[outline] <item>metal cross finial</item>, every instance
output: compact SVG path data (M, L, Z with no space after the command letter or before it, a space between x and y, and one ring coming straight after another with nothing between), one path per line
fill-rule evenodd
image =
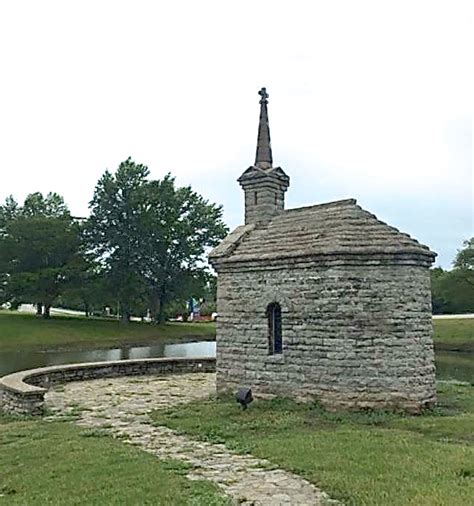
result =
M258 93L261 97L260 104L264 103L268 103L269 94L266 92L266 88L264 87L262 87L260 91Z

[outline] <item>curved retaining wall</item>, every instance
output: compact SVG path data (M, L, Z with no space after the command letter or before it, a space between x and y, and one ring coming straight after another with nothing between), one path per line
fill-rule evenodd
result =
M44 396L51 385L74 381L125 376L173 374L199 372L215 372L215 358L160 358L158 359L142 359L60 365L22 371L5 376L0 379L0 410L7 414L26 415L41 415L44 411Z

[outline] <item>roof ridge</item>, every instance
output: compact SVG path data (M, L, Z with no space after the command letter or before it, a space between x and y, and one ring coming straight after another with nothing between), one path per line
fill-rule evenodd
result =
M370 261L371 256L378 259L385 258L389 261L403 262L407 254L418 265L429 266L437 254L409 234L405 233L381 220L374 214L362 208L354 198L335 201L287 210L274 216L270 222L260 225L256 225L250 230L240 228L225 241L225 247L218 247L217 254L211 255L212 259L225 259L226 262L250 260L259 262L281 258L318 257L324 256L341 257L341 261L352 256L363 257Z
M348 205L357 205L357 200L354 198L349 198L347 199L343 199L324 203L307 206L298 207L298 208L285 209L283 213L288 213L302 211L314 208L331 207L336 207Z

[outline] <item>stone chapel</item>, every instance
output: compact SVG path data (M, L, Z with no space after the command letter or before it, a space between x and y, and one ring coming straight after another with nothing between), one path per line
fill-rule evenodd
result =
M317 400L331 409L392 408L416 412L434 404L436 400L429 269L436 254L409 236L386 224L358 205L354 198L293 209L285 209L285 193L289 186L289 178L282 168L273 166L268 117L268 95L262 87L256 157L255 162L238 179L245 195L245 224L236 228L208 256L218 275L217 306L217 393L250 387L256 396L286 396L303 400Z

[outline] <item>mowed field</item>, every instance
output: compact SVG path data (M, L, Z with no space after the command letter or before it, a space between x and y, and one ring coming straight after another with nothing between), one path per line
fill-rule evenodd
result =
M434 319L433 321L435 348L439 350L466 351L474 353L474 318L468 318L464 319Z
M0 505L72 505L189 505L230 506L230 502L222 496L212 483L201 481L191 481L186 478L186 466L178 461L161 461L149 454L110 436L99 430L82 429L67 422L46 422L36 419L6 417L0 414Z
M6 311L1 311L0 316L0 352L28 350L36 348L46 349L54 347L69 348L97 348L128 344L148 344L161 340L176 340L194 338L205 340L215 339L215 323L168 323L159 325L137 322L131 322L125 325L116 320L92 318L55 316L48 320L44 320L33 315Z

